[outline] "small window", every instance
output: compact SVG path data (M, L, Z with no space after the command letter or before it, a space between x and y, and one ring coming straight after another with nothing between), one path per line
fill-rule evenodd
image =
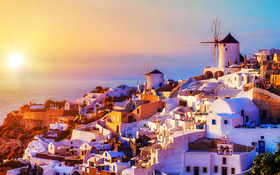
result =
M73 144L73 142L70 143Z
M207 167L203 167L203 173L207 173Z
M223 45L226 46L226 44Z
M212 125L216 125L216 120L214 119L212 119Z
M226 158L223 158L222 163L225 164L226 164Z
M235 168L231 168L231 174L235 174Z
M107 157L107 153L105 153L105 157Z
M227 48L224 50L227 51Z
M242 81L244 81L244 78L242 76Z
M59 173L56 173L56 175L59 175Z
M139 109L137 109L137 114L139 114Z
M66 175L66 173L63 173L63 175Z
M186 172L190 172L190 166L186 166Z
M234 77L234 81L236 81L236 77Z
M218 173L218 166L214 166L214 173Z
M224 120L224 124L228 124L228 120Z
M113 166L113 171L115 171L115 166Z
M158 112L161 112L161 109L159 107Z
M277 123L280 124L280 118L277 118Z

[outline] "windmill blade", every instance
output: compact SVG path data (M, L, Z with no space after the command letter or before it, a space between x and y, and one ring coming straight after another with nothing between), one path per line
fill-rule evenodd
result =
M141 80L142 84L144 84L146 79L146 76L144 76Z
M146 74L144 69L141 67L140 67L142 70L142 74L146 75L144 74Z

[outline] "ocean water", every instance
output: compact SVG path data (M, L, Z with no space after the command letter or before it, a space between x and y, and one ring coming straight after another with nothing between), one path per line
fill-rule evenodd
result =
M63 100L73 101L81 97L85 94L93 90L96 86L109 87L117 87L118 85L125 84L133 87L137 86L137 78L114 78L110 79L80 79L48 80L44 80L33 82L19 82L15 83L3 82L0 83L0 124L2 124L8 113L14 110L15 112L20 107L31 102L39 104L44 104L46 100L62 101Z

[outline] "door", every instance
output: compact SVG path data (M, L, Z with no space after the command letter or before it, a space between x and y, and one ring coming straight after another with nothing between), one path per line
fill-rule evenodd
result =
M199 175L199 167L194 167L194 175Z
M222 175L227 175L227 167L222 167Z
M258 141L259 153L265 153L265 141Z

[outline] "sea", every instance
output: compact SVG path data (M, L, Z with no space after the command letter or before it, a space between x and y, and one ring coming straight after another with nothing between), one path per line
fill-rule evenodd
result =
M137 87L137 78L96 78L94 79L50 79L33 81L12 83L8 82L0 82L0 125L2 125L4 120L9 112L19 110L19 107L32 103L40 104L44 104L46 100L60 101L64 100L73 101L81 97L85 94L95 89L96 86L108 87L113 88L123 84L133 87Z

